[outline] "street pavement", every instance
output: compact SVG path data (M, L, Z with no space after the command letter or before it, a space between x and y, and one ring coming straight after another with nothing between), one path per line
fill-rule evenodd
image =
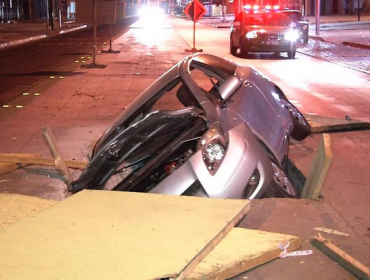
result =
M184 41L172 23L187 19L169 18L162 25L159 32L145 33L142 27L143 22L139 21L132 25L128 31L114 41L113 48L121 53L100 53L97 57L97 64L108 66L104 68L78 68L70 75L46 80L34 86L27 95L22 95L8 103L9 107L0 108L0 153L30 153L39 154L45 157L51 157L50 152L42 137L41 127L45 125L49 126L65 159L80 160L86 161L96 140L116 117L124 109L150 84L179 60L188 55L184 50L189 47L189 42ZM297 235L303 239L303 249L315 250L312 256L283 259L267 264L234 279L270 279L283 280L336 279L348 280L357 279L310 245L310 238L314 233L313 228L317 226L326 226L350 234L346 238L333 235L327 236L366 266L370 267L370 227L369 220L359 220L367 215L358 211L355 218L349 219L345 212L356 213L355 209L359 209L355 202L349 203L347 199L338 209L324 199L317 200L268 199L252 202L252 209L239 226L250 228ZM66 199L65 186L53 167L41 168L37 166L30 166L0 176L0 193L17 193L57 200ZM22 35L5 37L0 25L1 47L12 47L11 42L27 43L27 31ZM32 38L40 35L57 36L58 30L43 34L45 30L33 28ZM309 45L313 50L316 42L326 39L323 31L321 39L311 37ZM351 50L350 61L356 52L369 49L345 46ZM360 41L362 46L369 46L359 38L351 38L351 42L356 43ZM87 60L86 64L91 66L91 59L82 56L79 61ZM76 179L80 172L73 170L71 175ZM337 187L341 187L340 177L335 183ZM17 23L18 30L26 30L21 28L22 23ZM335 53L338 48L334 48L329 51ZM342 46L342 44L327 42L328 43ZM369 63L368 56L363 59ZM358 68L360 72L368 70ZM317 146L311 146L312 152ZM8 25L7 34L11 33ZM361 209L369 209L366 205ZM71 60L78 59L71 56Z

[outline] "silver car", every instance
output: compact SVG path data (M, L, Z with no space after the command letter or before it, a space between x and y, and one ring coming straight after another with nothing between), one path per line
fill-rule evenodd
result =
M246 198L250 199L268 197L297 197L297 190L286 175L283 164L287 157L290 137L302 141L310 132L310 126L302 115L288 100L279 87L251 67L238 65L219 57L207 54L195 54L185 58L163 75L141 94L115 121L105 132L95 146L90 163L78 179L71 184L70 191L75 193L83 189L99 189L156 193L178 195L192 195L217 198Z

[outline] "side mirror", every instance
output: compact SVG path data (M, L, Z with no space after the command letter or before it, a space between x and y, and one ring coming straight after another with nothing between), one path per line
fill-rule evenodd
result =
M241 80L238 77L234 75L235 76L231 76L228 78L220 85L219 90L220 95L223 101L225 101L229 98L239 89L242 84Z

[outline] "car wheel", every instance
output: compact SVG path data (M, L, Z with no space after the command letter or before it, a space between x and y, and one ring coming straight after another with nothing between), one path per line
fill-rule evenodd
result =
M247 43L243 41L245 40L241 40L240 47L240 53L243 58L246 58L248 56L248 52L246 44Z
M291 134L291 137L295 139L300 141L305 139L311 132L311 128L309 124L305 118L294 105L284 98L282 98L282 103L283 101L284 106L288 111L290 115L293 122L294 127Z
M272 182L270 188L268 189L264 195L265 198L271 197L288 198L298 198L298 192L296 188L292 183L286 174L281 167L276 164L272 162L271 162L273 169L274 173Z
M230 37L230 53L235 56L237 51L237 47L234 46L232 42L232 40Z
M296 50L295 46L294 48L293 46L291 50L287 52L288 56L288 58L293 59L295 58Z

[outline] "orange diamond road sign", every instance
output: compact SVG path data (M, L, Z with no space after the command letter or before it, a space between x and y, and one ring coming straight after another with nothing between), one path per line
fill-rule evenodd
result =
M194 0L194 1L189 3L187 7L184 9L184 13L194 22L196 22L203 17L203 16L206 12L206 10L204 6L198 1L200 0Z

